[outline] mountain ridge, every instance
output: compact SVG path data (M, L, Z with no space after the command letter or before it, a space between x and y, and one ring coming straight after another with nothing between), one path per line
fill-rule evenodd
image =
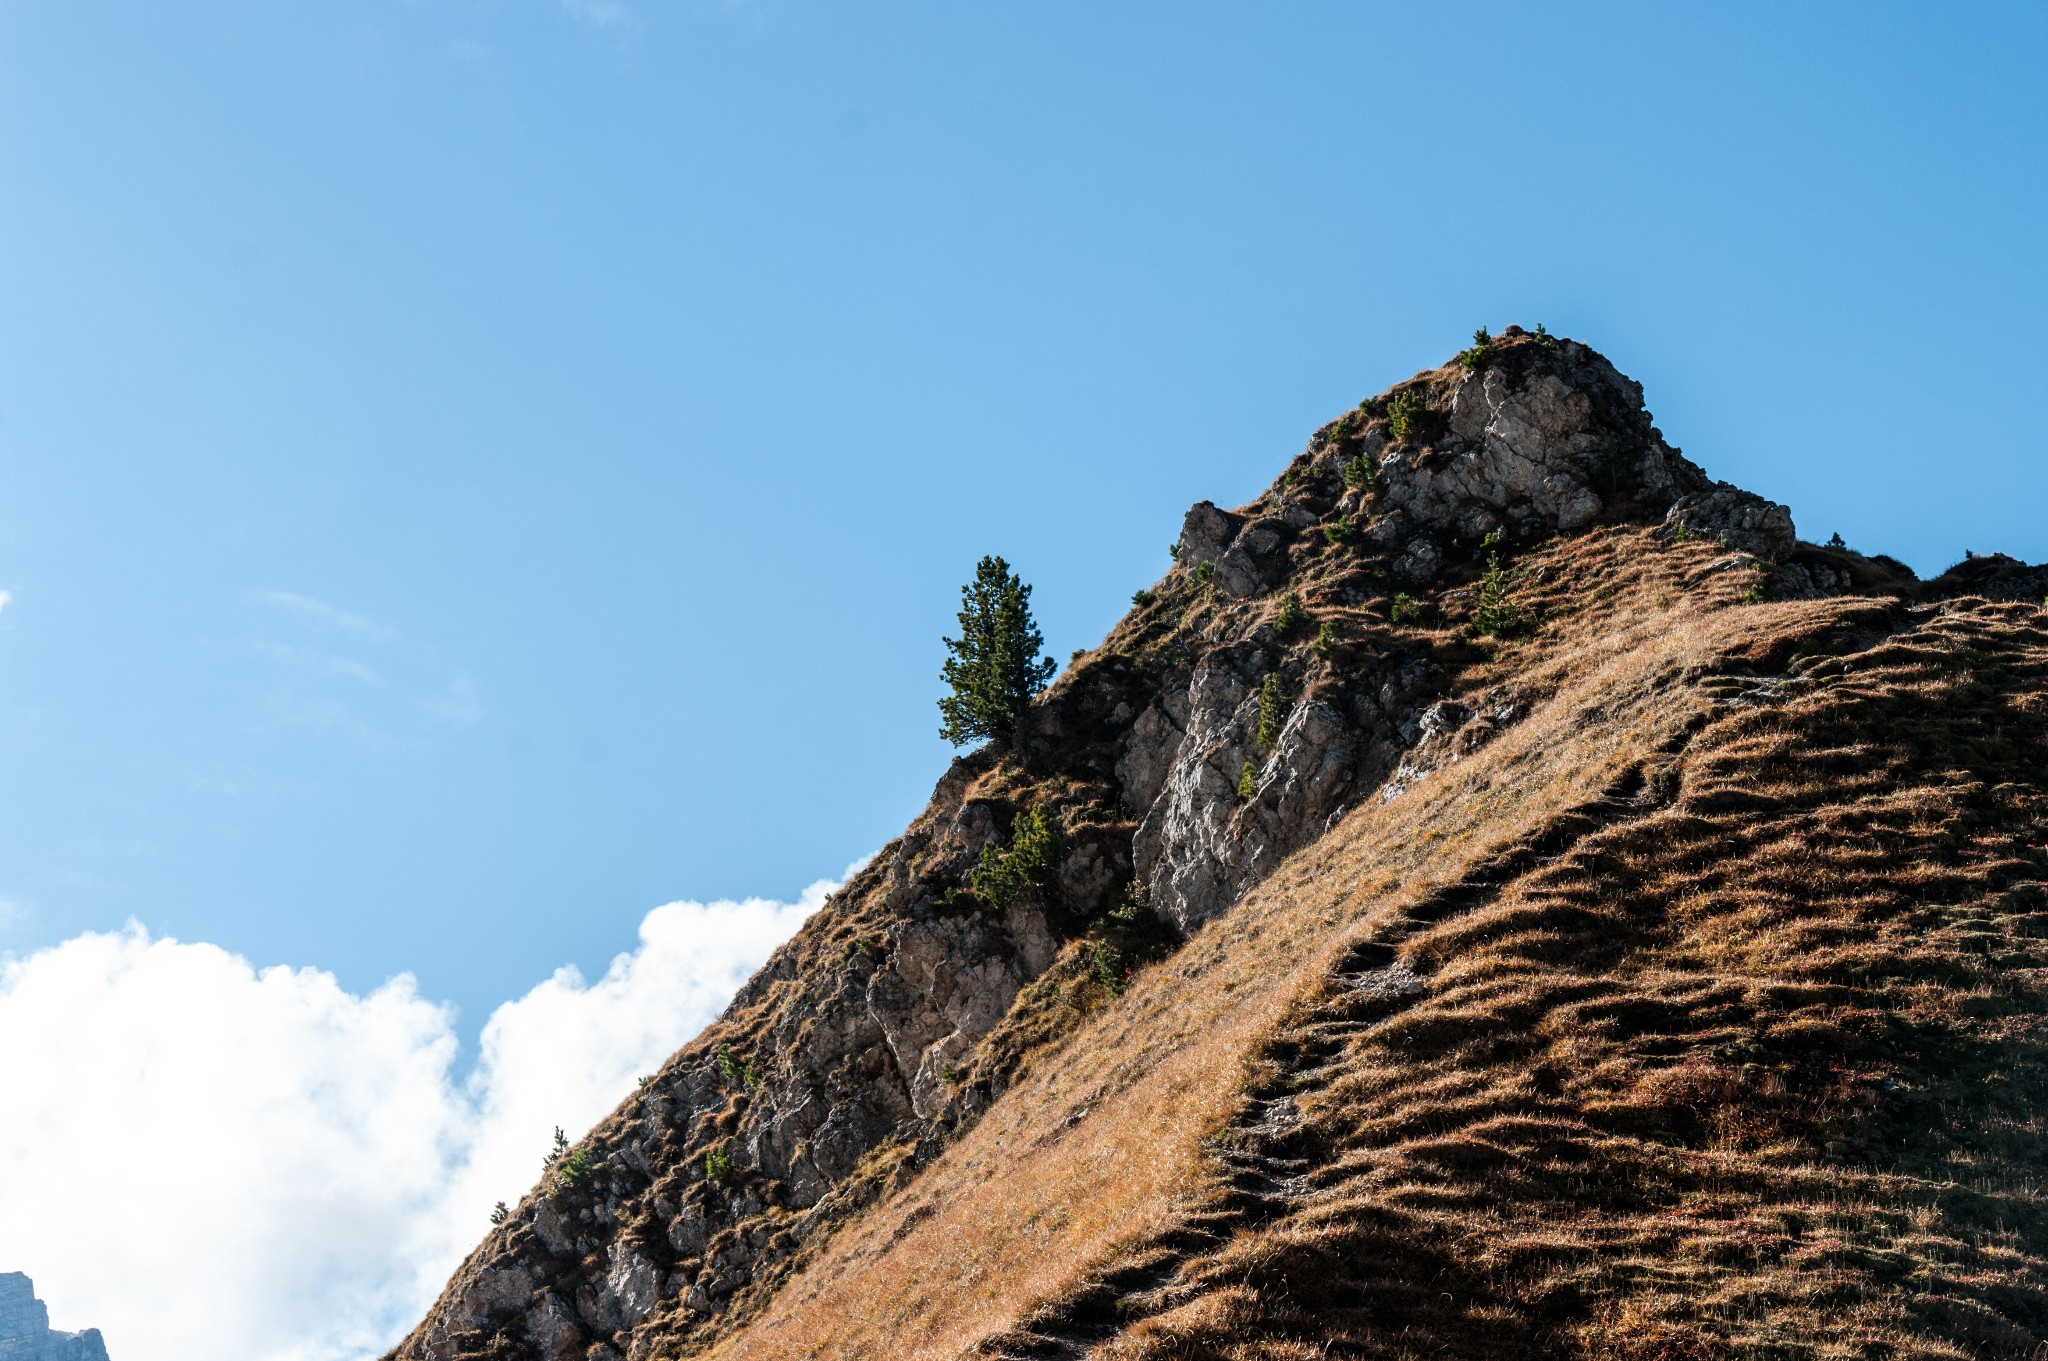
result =
M1511 328L1324 425L1262 496L1230 512L1202 501L1187 513L1173 569L1028 709L1013 741L956 759L922 813L744 986L725 1014L595 1129L479 1248L395 1357L1043 1355L1295 1356L1339 1340L1354 1354L1707 1355L1736 1342L1718 1322L1677 1317L1663 1295L1581 1247L1508 1290L1411 1200L1428 1201L1414 1130L1384 1147L1359 1132L1434 1118L1469 1156L1536 1183L1556 1147L1599 1146L1572 1174L1584 1189L1684 1154L1711 1122L1616 1134L1611 1071L1524 1054L1515 1095L1436 1009L1482 965L1547 997L1564 962L1542 941L1568 935L1592 958L1626 940L1647 959L1667 944L1610 904L1549 922L1544 906L1606 881L1616 854L1648 858L1722 799L1707 774L1768 737L1736 730L1891 648L1921 656L1934 632L2012 653L2005 709L2034 728L2036 610L2045 574L2007 558L1972 558L1930 583L1891 560L1798 541L1788 509L1710 478L1662 438L1635 385L1583 344ZM1022 853L1015 826L1033 808L1057 817L1057 852L1012 897L972 891L975 866ZM1832 1157L1802 1094L1753 1116L1805 1156ZM1720 1058L1695 1064L1695 1104L1750 1109ZM1446 1311L1409 1285L1409 1256L1464 1282ZM1387 1075L1394 1047L1449 1086L1422 1100ZM2006 1291L2025 1305L1998 1344L2017 1346L2042 1311L2027 1267ZM1483 1087L1502 1126L1476 1138L1452 1117ZM1353 1186L1387 1174L1388 1147L1406 1157L1402 1195L1376 1199ZM1298 1294L1295 1281L1378 1304L1357 1318ZM1802 1059L1773 1059L1780 1097L1812 1079ZM1608 1060L1663 1093L1630 1039ZM2033 908L2016 899L1997 931L2024 935ZM1486 1199L1462 1191L1461 1212L1487 1223ZM1433 1167L1437 1194L1465 1173ZM1552 1216L1592 1211L1553 1195ZM1917 790L1935 777L1900 757ZM1861 796L1845 771L1838 805Z

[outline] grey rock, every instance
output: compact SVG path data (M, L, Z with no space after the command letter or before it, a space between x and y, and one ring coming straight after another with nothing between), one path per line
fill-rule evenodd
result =
M1227 600L1242 600L1264 593L1268 588L1267 578L1254 558L1241 547L1234 546L1215 559L1212 582L1216 591Z
M1363 780L1377 779L1392 763L1336 704L1314 697L1293 704L1269 754L1257 749L1258 693L1269 658L1254 645L1212 653L1198 669L1187 691L1185 721L1177 727L1161 719L1148 727L1144 745L1126 746L1126 800L1150 790L1163 760L1166 768L1134 839L1134 865L1149 884L1154 912L1184 931L1224 912L1267 875L1286 854L1318 836ZM1241 801L1237 787L1247 762L1255 769L1255 796ZM1163 749L1176 731L1180 737L1168 757ZM1378 709L1367 699L1364 714L1376 718Z
M578 1313L588 1326L599 1333L613 1333L633 1327L649 1315L662 1296L663 1274L629 1243L615 1240L609 1249L605 1275L579 1290Z
M1662 509L1684 494L1712 489L1703 472L1662 441L1643 409L1641 388L1584 347L1566 344L1557 355L1537 361L1519 379L1498 365L1462 376L1451 395L1447 436L1426 449L1402 443L1381 456L1383 515L1398 511L1404 518L1396 530L1370 529L1369 538L1379 546L1407 545L1397 569L1412 582L1426 580L1435 571L1426 553L1418 553L1413 534L1419 530L1471 540L1497 528L1525 537L1573 531L1599 517L1619 487L1651 509Z
M1724 483L1711 490L1688 494L1672 505L1666 515L1667 525L1682 526L1693 535L1721 540L1731 547L1773 563L1790 555L1796 546L1796 533L1789 508Z
M1124 806L1134 814L1142 813L1151 807L1162 788L1184 734L1184 726L1161 704L1155 703L1144 710L1133 725L1126 741L1125 749L1115 768Z
M66 1332L50 1329L46 1305L35 1296L32 1280L21 1272L0 1273L0 1357L7 1361L108 1361L108 1355L99 1329Z
M1434 579L1443 566L1443 552L1435 540L1426 535L1418 535L1407 542L1402 553L1394 562L1393 569L1397 576L1413 584L1422 584Z
M1785 563L1772 572L1765 587L1765 594L1773 599L1785 600L1826 598L1844 593L1851 584L1848 574L1818 564Z
M552 1198L542 1196L535 1205L532 1217L532 1225L535 1235L551 1254L560 1257L579 1255L574 1231Z
M1216 561L1237 534L1237 520L1205 499L1197 503L1186 513L1179 541L1178 561L1189 566L1205 561Z
M547 1361L563 1361L583 1355L587 1338L570 1307L556 1294L550 1292L543 1296L541 1303L526 1314L524 1330L527 1339Z

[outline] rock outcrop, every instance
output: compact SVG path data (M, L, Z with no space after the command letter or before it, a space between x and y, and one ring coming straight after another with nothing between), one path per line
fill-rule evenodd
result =
M1512 327L1479 361L1423 375L1322 429L1255 515L1233 515L1203 501L1187 512L1177 558L1233 601L1260 595L1291 579L1303 553L1323 546L1302 531L1341 523L1389 558L1385 578L1424 589L1488 539L1520 544L1585 527L1602 517L1676 521L1776 561L1792 548L1792 522L1785 508L1713 481L1664 440L1644 406L1641 388L1584 345L1533 338ZM1334 813L1380 785L1400 765L1402 751L1430 733L1419 707L1429 699L1429 667L1421 661L1350 676L1292 709L1270 752L1255 743L1259 683L1280 664L1281 639L1265 638L1265 646L1211 652L1184 690L1171 689L1140 716L1118 768L1127 807L1143 818L1133 850L1157 910L1184 931L1224 911L1286 855L1320 834ZM1246 765L1254 768L1254 795L1236 799ZM1398 429L1389 411L1407 407Z
M61 1332L50 1329L46 1305L35 1296L32 1280L21 1272L0 1273L0 1361L108 1361L108 1355L99 1329L87 1329L81 1332Z
M1661 437L1636 385L1586 346L1513 328L1486 347L1399 385L1324 427L1257 501L1230 511L1202 501L1186 513L1173 567L1096 651L1081 656L1025 716L1012 743L955 761L917 822L858 874L742 989L724 1016L644 1084L487 1237L394 1358L632 1359L699 1350L746 1321L851 1215L911 1179L1006 1091L1032 1055L1052 1052L1120 988L1124 971L1220 916L1361 802L1392 799L1479 750L1528 711L1527 697L1485 670L1519 555L1544 542L1605 527L1725 542L1725 566L1758 594L1836 593L1891 569L1856 555L1798 545L1786 508L1714 482ZM1019 828L1028 812L1057 822L1057 849L1031 864ZM991 888L990 866L1005 866L1022 890Z

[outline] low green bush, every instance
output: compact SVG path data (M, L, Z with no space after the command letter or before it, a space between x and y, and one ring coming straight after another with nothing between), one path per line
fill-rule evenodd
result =
M594 1162L587 1151L579 1148L570 1153L556 1165L552 1189L554 1193L566 1192L587 1180L594 1171Z
M1342 470L1344 482L1347 488L1377 492L1381 484L1381 476L1377 461L1362 452L1345 463Z
M1044 806L1034 806L1014 821L1010 846L998 849L992 841L983 847L978 864L970 871L969 880L976 897L996 908L1006 907L1022 892L1040 886L1050 869L1061 832L1056 814Z
M1387 415L1390 437L1396 440L1404 439L1418 430L1421 418L1425 409L1420 399L1410 392L1402 392L1394 395L1387 403Z
M1475 372L1484 368L1493 358L1493 340L1486 327L1482 326L1474 330L1473 345L1459 353L1458 360L1468 372Z
M1284 636L1291 634L1307 621L1308 616L1297 592L1290 590L1283 595L1279 610L1274 621L1274 626L1277 632Z
M721 1184L731 1179L737 1169L735 1159L726 1145L720 1144L707 1151L704 1165L706 1179L715 1184Z
M1127 977L1127 964L1121 951L1106 941L1098 941L1094 948L1092 956L1092 972L1096 980L1113 996L1120 996L1125 988Z
M1124 926L1133 926L1156 921L1151 911L1149 884L1140 876L1132 879L1117 903L1106 914L1110 920Z

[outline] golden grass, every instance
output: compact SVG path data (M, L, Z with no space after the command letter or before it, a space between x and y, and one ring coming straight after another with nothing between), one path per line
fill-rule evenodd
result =
M716 1357L947 1357L1063 1325L1074 1309L1153 1262L1183 1291L1118 1330L1104 1356L1313 1356L1334 1337L1358 1355L1502 1355L1501 1346L1591 1354L1690 1356L1663 1333L1700 1338L1699 1309L1745 1318L1743 1296L1718 1301L1746 1261L1777 1252L1780 1201L1753 1197L1760 1159L1799 1194L1891 1195L1813 1157L1814 1111L1851 1098L1849 1085L1799 1097L1804 1125L1745 1097L1746 1070L1691 1034L1742 1015L1773 1053L1833 1044L1847 1013L1803 970L1844 926L1787 905L1833 875L1847 894L1883 894L1893 869L1838 841L1842 820L1950 845L1948 804L1854 772L1884 735L1743 699L1726 672L1828 651L1828 635L1874 629L1887 607L1867 600L1738 607L1746 582L1708 571L1709 547L1655 548L1647 535L1615 531L1559 545L1527 565L1543 569L1547 630L1472 667L1467 688L1507 687L1532 709L1489 746L1389 803L1369 802L1057 1047L1038 1054L989 1113L912 1184L834 1240L756 1319L712 1348ZM1681 804L1590 836L1464 915L1404 928L1419 903L1590 804L1633 770L1655 787L1685 734L1712 720L1685 758ZM1298 1091L1303 1127L1270 1142L1311 1152L1313 1191L1286 1215L1247 1218L1222 1246L1191 1253L1174 1246L1178 1226L1228 1223L1232 1187L1218 1150L1243 1133L1254 1094ZM1332 970L1357 941L1392 938L1432 981L1421 1004L1349 1036L1337 1061L1307 1078L1293 1069L1296 1034L1345 1002ZM1814 806L1799 826L1768 823L1758 809L1802 797ZM1455 1309L1426 1308L1417 1275L1454 1284ZM1822 1265L1804 1307L1827 1297ZM1375 1291L1373 1308L1330 1302Z

